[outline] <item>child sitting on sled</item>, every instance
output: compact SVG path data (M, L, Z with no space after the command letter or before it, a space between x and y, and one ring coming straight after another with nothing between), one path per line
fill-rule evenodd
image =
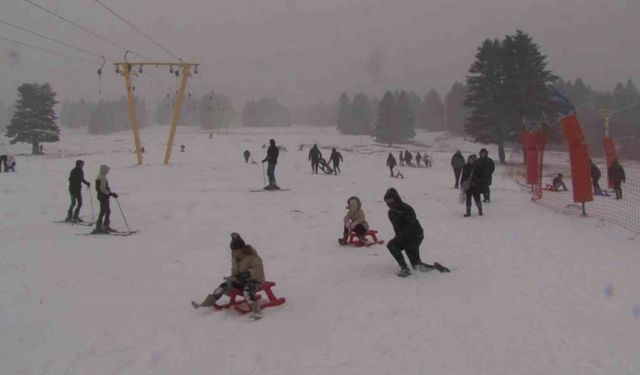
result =
M231 275L225 278L225 281L221 284L199 304L192 301L193 308L206 307L212 307L217 300L234 289L242 290L244 298L247 300L252 312L252 318L257 319L262 318L262 313L257 301L256 291L261 284L265 279L262 259L251 245L245 243L239 234L235 232L231 234L232 239L230 245L232 258L231 263Z
M344 218L344 224L343 237L338 240L342 244L346 244L347 240L352 232L356 234L361 242L365 242L365 235L369 227L369 226L365 219L365 215L362 209L361 200L357 197L353 196L348 199L346 208L348 209L347 213Z

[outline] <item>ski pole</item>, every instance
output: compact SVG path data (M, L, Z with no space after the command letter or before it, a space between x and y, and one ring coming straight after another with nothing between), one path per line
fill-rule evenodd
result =
M120 204L118 198L115 198L116 201L123 218L128 231L129 232L131 232L130 227L128 225L127 221Z
M264 163L262 163L263 175L263 182L265 186L267 185L266 182L266 177Z
M90 201L91 205L92 217L92 222L95 223L95 213L93 201L89 186L88 188L87 186L87 190L89 190Z

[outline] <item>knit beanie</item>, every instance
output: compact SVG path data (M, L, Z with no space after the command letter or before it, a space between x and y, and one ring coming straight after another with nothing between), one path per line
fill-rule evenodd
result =
M230 243L230 248L233 249L231 250L244 248L246 245L244 241L238 233L235 232L230 235L232 239Z

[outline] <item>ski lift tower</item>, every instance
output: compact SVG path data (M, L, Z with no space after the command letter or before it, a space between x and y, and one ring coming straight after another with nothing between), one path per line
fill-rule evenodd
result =
M127 89L129 117L133 132L138 165L143 164L143 160L138 127L134 92L135 88L132 84L131 75L137 76L143 73L143 66L150 66L158 67L163 66L169 66L170 72L181 78L179 88L176 97L175 107L171 122L171 127L166 149L164 160L165 165L169 164L176 128L179 120L188 78L191 76L191 70L193 67L193 73L197 75L199 63L186 63L182 61L176 62L129 62L126 58L128 51L125 54L125 62L115 62L116 72L124 76L126 91ZM137 67L137 71L133 70Z

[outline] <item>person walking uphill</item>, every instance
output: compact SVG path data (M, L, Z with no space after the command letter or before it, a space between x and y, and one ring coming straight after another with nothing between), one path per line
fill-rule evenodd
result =
M388 214L389 219L393 227L395 234L394 238L388 242L387 247L391 254L397 262L401 269L397 276L406 277L410 275L409 269L402 253L404 249L413 269L423 272L431 270L433 266L423 263L420 257L419 249L424 237L423 229L420 224L412 207L402 201L397 191L393 188L389 188L384 195L384 199L389 209Z
M107 165L101 165L99 174L95 181L95 186L97 193L97 198L99 202L100 209L95 228L93 233L107 233L113 231L110 226L110 197L118 198L118 195L110 190L109 183L106 176L110 169Z
M459 150L454 153L454 154L451 159L451 165L453 169L454 173L455 183L454 188L457 189L459 188L459 182L461 173L463 168L465 164L465 160L460 151Z
M471 216L471 199L473 198L478 209L479 216L483 216L482 205L480 195L484 188L482 184L482 171L476 167L477 159L476 155L474 153L468 157L467 162L463 168L460 183L460 189L466 193L466 212L464 217L467 217Z
M308 156L308 160L310 160L311 161L312 173L318 174L318 168L321 157L322 159L322 155L316 144L315 143L312 148L310 150Z
M343 160L342 154L335 149L337 148L332 148L332 151L330 155L330 161L332 161L334 173L335 174L341 173L339 165Z
M252 318L257 319L262 318L262 313L257 301L256 292L261 283L265 281L263 262L255 249L244 241L239 234L234 232L230 235L232 239L230 244L231 254L231 275L225 278L225 281L221 284L199 304L194 301L191 302L194 308L207 307L212 307L216 301L220 299L223 295L230 293L233 289L241 290L252 311Z
M478 173L478 176L482 176L483 179L480 184L482 188L481 192L483 196L483 203L490 203L490 187L492 183L492 175L495 170L495 165L492 159L488 157L488 151L484 148L482 148L479 153L479 157L476 162L476 169L481 169L480 173Z
M276 185L275 173L275 169L277 164L277 160L279 155L279 151L277 147L274 139L270 139L269 142L270 146L268 148L266 157L262 161L262 163L267 162L268 164L267 171L267 175L269 179L269 184L263 189L270 190L276 190L281 189Z
M386 166L389 167L391 176L393 178L394 176L393 169L397 164L396 160L392 153L390 152L387 159Z
M76 160L75 166L71 171L68 179L69 183L69 190L71 202L65 222L83 222L79 217L79 213L82 206L82 197L81 192L82 184L84 184L88 187L90 187L90 183L85 180L83 171L84 161L82 160Z

